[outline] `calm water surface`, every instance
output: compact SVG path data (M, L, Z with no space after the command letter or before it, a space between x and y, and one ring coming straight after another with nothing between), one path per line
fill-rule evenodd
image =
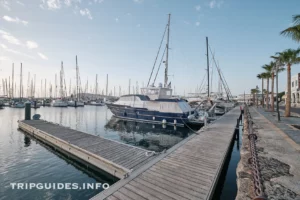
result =
M15 109L6 107L0 111L0 200L9 199L28 199L32 200L39 199L76 199L81 200L88 199L100 192L102 190L39 190L35 189L31 190L13 190L9 183L76 183L80 184L85 183L106 183L113 184L116 180L88 169L71 159L69 159L45 145L27 136L22 132L17 129L17 121L24 118L24 109ZM36 110L32 109L32 115L35 113L41 114L41 118L50 121L58 123L72 128L78 130L140 147L151 150L160 151L171 147L192 133L188 129L177 127L176 131L173 127L162 128L158 125L143 124L131 122L126 122L120 121L112 117L112 113L105 107L98 107L86 106L83 108L64 108L42 107Z

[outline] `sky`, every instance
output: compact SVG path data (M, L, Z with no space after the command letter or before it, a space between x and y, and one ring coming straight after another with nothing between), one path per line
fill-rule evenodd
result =
M292 21L292 15L299 14L300 0L281 1L283 0L263 1L255 0L249 1L227 0L17 0L0 0L0 83L2 87L2 79L11 77L12 63L15 67L15 80L19 88L20 64L23 63L23 86L27 88L28 74L36 74L36 92L40 91L41 80L47 80L47 84L55 85L55 73L59 78L59 72L62 60L64 64L65 78L67 87L76 83L75 58L77 54L81 81L83 90L87 81L90 89L95 87L95 78L97 73L100 92L105 88L106 77L108 73L109 91L114 91L114 86L117 94L120 86L123 94L128 92L129 78L134 86L138 83L139 88L147 84L163 33L167 23L169 13L171 13L169 56L169 79L176 94L184 94L195 91L201 84L206 75L206 37L208 37L210 46L229 86L232 94L236 95L248 92L257 85L261 88L261 81L256 78L257 74L263 72L262 65L267 64L271 61L271 55L289 48L296 49L300 44L280 35L280 31L290 26ZM212 91L218 91L218 74L211 58ZM279 90L283 91L286 87L286 71L279 75ZM164 81L164 65L161 65L156 84ZM299 64L292 67L292 75L300 72ZM158 64L161 58L161 51Z

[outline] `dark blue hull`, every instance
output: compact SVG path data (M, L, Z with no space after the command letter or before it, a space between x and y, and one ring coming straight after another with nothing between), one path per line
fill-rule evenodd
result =
M187 124L188 124L188 118L189 113L165 113L156 111L152 111L142 108L135 108L126 106L111 104L107 104L108 107L114 115L120 118L136 121L142 121L151 123L159 123L161 124L165 119L167 124L175 124L183 126Z

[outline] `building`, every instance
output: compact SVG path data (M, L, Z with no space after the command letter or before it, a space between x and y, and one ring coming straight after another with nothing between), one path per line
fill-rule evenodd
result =
M300 107L300 84L299 86L300 78L300 73L298 73L294 75L291 78L291 106L294 107ZM286 88L285 94L287 95L287 90Z

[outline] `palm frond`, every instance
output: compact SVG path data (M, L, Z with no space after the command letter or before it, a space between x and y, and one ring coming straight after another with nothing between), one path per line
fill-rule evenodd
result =
M297 25L290 27L280 32L280 34L285 36L288 37L289 37L298 42L300 42L300 25Z
M300 15L293 15L293 23L296 25L300 25Z

